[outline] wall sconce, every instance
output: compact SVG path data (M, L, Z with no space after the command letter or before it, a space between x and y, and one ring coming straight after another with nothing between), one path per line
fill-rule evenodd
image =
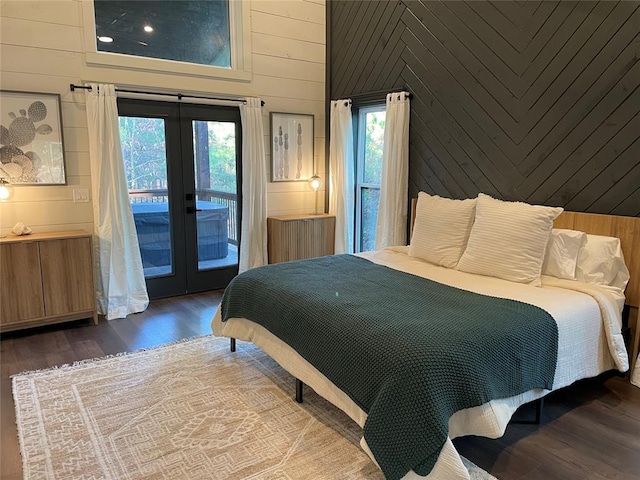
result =
M5 178L0 178L0 202L5 202L9 200L13 197L14 192L14 188Z
M309 183L310 187L314 192L315 196L315 207L314 214L318 214L317 203L317 191L321 188L322 184L322 180L321 177L316 174L315 174L309 179Z
M309 180L309 184L312 189L313 190L317 192L322 185L322 181L320 177L317 175L313 175Z

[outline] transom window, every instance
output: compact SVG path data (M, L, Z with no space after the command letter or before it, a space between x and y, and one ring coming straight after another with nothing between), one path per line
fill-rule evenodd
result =
M190 0L168 1L94 0L96 45L98 51L184 62L203 65L231 68L231 46L229 0L188 1Z
M375 249L375 238L380 190L386 109L384 105L359 108L357 115L356 173L356 251L369 251Z
M78 0L82 8L85 57L87 65L131 70L178 74L182 76L203 77L245 82L252 79L251 21L250 2L236 0Z

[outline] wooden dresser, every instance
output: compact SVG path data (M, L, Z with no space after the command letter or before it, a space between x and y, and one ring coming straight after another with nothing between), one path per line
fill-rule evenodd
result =
M288 215L272 216L267 218L268 234L268 250L269 264L315 257L334 254L335 222L335 216L327 214L300 214L298 215Z
M92 255L92 235L82 230L34 234L23 236L10 236L0 239L0 332L73 320L92 318L97 325L97 320Z

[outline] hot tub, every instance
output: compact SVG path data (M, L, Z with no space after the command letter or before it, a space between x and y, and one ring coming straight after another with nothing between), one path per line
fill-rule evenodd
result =
M171 265L171 239L168 207L167 203L157 202L159 203L132 203L132 209L144 268ZM200 210L197 214L198 261L204 261L225 258L228 253L228 234L227 225L229 212L227 206L215 203L203 201L196 201L196 208Z

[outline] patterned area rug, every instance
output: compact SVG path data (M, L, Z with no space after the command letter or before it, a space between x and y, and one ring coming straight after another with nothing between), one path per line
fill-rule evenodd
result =
M206 336L141 352L95 360L44 371L21 374L12 378L25 479L55 478L59 480L100 479L326 479L383 479L381 473L359 446L361 429L344 414L307 388L304 403L299 405L293 401L294 380L263 352L249 343L239 343L237 353L229 353L228 340ZM472 478L482 480L495 478L469 462Z

